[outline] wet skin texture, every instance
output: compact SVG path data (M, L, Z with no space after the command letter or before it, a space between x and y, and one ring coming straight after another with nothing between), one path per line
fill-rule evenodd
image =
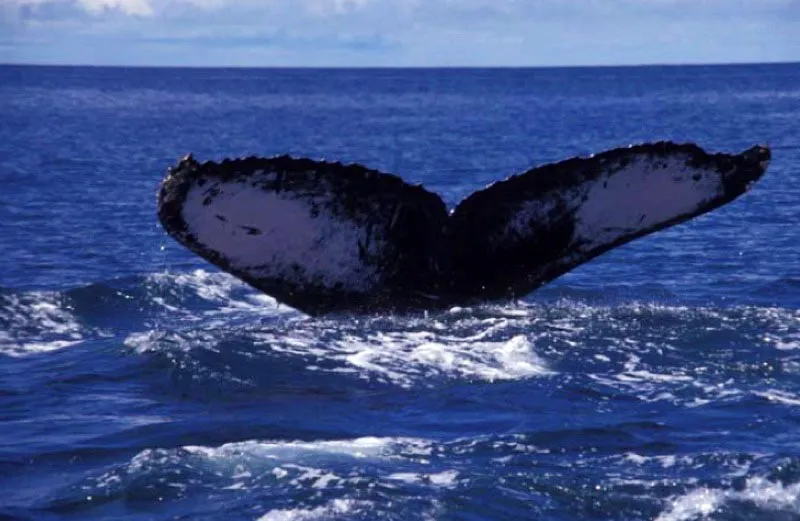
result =
M488 300L518 298L607 251L635 239L701 215L736 199L764 174L771 155L769 148L755 146L739 154L710 154L694 144L659 142L614 149L588 157L578 157L533 168L475 192L460 202L449 215L441 198L419 186L407 184L401 178L361 166L288 157L249 158L200 163L189 156L168 171L158 193L158 216L166 231L185 247L252 286L301 311L313 315L341 311L370 312L444 307ZM307 205L307 219L327 218L357 230L362 234L357 246L357 268L379 273L376 283L366 290L349 288L343 283L327 283L306 275L305 266L297 262L265 277L259 266L244 266L232 260L232 252L219 251L205 244L202 230L194 230L183 217L189 190L209 186L201 205L208 208L227 186L250 182L250 189L271 195L282 194ZM648 207L641 208L643 225L622 229L590 244L577 235L579 210L588 200L591 187L600 182L605 189L616 175L629 175L634 167L646 173L661 169L677 183L697 182L705 175L713 175L718 186L713 195L654 222L647 218ZM525 222L521 229L512 225L531 204L544 209L535 222ZM263 232L259 227L238 225L239 230L257 239ZM381 241L382 247L370 249L371 241ZM227 223L226 215L216 214L214 218ZM268 182L258 176L270 173ZM676 178L676 172L690 175Z

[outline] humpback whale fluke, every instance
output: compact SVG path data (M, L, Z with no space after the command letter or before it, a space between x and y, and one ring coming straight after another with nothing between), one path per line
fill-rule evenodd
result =
M281 302L312 315L345 310L367 311L440 307L485 300L520 297L602 253L637 238L690 219L736 199L764 174L771 156L769 148L756 146L738 154L709 154L696 145L660 142L631 146L536 167L472 193L449 213L439 196L398 177L361 166L283 156L199 162L189 155L169 170L158 192L158 216L167 233L193 252Z

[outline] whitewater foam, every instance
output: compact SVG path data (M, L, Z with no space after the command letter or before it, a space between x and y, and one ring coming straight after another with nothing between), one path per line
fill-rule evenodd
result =
M225 315L244 312L259 316L268 316L298 313L290 308L279 305L275 299L255 290L229 274L221 272L210 272L201 268L190 272L173 273L169 272L155 273L147 276L146 283L151 288L152 300L168 311L178 313L183 320L207 320L210 315ZM199 310L186 308L180 298L181 292L198 297L211 305L210 309Z
M73 346L83 341L87 332L69 307L65 306L60 295L53 292L28 292L30 293L14 294L0 296L0 332L0 353L10 356L20 356L57 350Z
M224 444L216 447L200 446L186 446L174 449L146 449L134 456L127 464L109 471L79 488L81 495L95 498L132 497L144 493L162 498L190 496L198 490L282 492L297 497L296 507L275 509L263 514L259 519L333 519L358 513L367 515L385 506L379 500L386 491L397 490L399 484L413 484L431 494L456 487L462 482L456 470L436 467L429 462L420 460L416 455L429 453L436 447L433 441L415 438L391 437L363 437L342 440L298 441L261 441L253 440ZM427 510L436 509L435 496L424 505ZM320 505L319 500L324 498L329 500Z
M342 518L340 516L351 515L360 510L368 510L373 504L370 502L345 499L335 499L321 506L308 509L279 509L273 510L259 517L257 521L303 521L332 520Z
M708 488L703 487L692 490L685 494L672 499L666 509L657 517L655 521L691 521L709 516L719 511L725 506L731 503L743 503L771 512L786 512L795 516L800 515L800 483L786 485L768 480L762 477L753 477L746 480L745 485L741 490Z

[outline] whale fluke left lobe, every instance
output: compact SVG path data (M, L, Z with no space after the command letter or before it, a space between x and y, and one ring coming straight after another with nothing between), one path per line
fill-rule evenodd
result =
M425 307L430 294L439 294L437 266L441 245L441 231L448 219L442 199L418 186L407 185L400 178L358 166L279 156L271 158L250 158L201 163L186 159L170 170L158 194L158 216L166 231L180 243L207 260L280 301L310 314L349 309L361 310L394 308Z

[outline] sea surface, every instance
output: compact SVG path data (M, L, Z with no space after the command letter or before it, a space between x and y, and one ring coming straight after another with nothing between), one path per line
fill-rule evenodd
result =
M313 521L318 520L800 520L800 65L778 65L555 69L334 70L0 67L0 519ZM709 214L614 250L519 301L417 314L309 318L242 284L180 247L163 232L155 216L155 191L168 166L190 151L202 160L227 156L284 154L358 162L423 183L452 205L478 187L534 165L631 143L663 139L693 141L713 151L738 151L759 143L771 145L775 157L767 174L748 195Z

